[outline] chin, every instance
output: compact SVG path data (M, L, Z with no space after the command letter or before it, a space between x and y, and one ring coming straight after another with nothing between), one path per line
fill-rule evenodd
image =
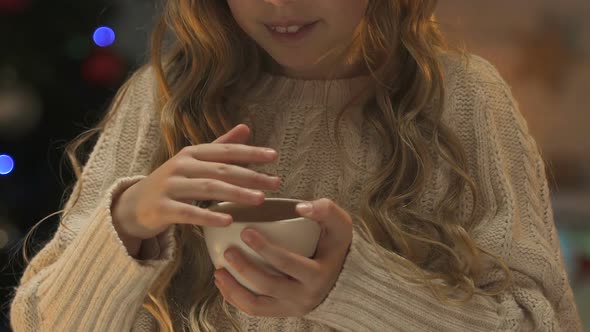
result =
M273 60L280 66L293 72L307 72L313 70L314 64L315 59L311 58L307 58L300 56L295 55L297 54L292 54L285 56L272 56Z

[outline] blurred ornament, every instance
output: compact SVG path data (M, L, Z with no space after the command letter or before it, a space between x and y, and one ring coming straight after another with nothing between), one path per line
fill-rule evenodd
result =
M32 1L28 0L0 0L0 13L4 13L11 14L22 12L26 10L30 7Z
M12 157L8 155L4 154L0 154L0 175L6 175L12 172L14 168L14 161Z
M82 76L85 81L102 86L111 86L119 83L121 79L123 79L125 72L125 65L123 60L118 55L107 49L100 49L94 51L84 62L82 65Z
M36 129L40 122L42 111L42 103L39 95L32 87L25 83L20 81L14 69L8 67L0 70L0 138L10 140L16 140L22 138Z
M10 222L10 219L5 218L4 216L0 215L0 251L7 251L11 248L18 243L22 236L16 227L14 223Z
M590 256L580 255L579 256L577 262L577 268L576 279L578 282L582 282L588 280L590 277Z
M101 47L105 47L109 46L113 44L116 38L115 33L110 27L103 26L96 29L93 35L93 39L96 45L100 46Z

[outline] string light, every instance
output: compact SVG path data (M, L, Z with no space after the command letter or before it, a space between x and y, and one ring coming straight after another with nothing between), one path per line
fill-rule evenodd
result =
M96 45L100 46L101 47L105 47L109 46L113 44L116 38L115 33L111 28L106 26L103 26L96 29L93 35L93 39Z
M13 158L8 155L4 154L0 154L0 175L6 175L12 172L14 168L14 163Z

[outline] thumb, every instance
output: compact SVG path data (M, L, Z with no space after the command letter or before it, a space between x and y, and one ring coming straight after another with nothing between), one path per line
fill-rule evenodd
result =
M352 238L352 220L350 216L346 211L331 200L326 198L322 198L318 200L307 202L311 204L311 209L307 211L301 208L299 204L296 206L296 210L301 216L309 218L319 223L322 229L322 234L316 250L315 256L317 260L327 259L337 256L347 248L351 242ZM333 250L337 248L341 248L341 250Z
M248 126L244 124L239 124L233 128L223 135L219 137L211 143L224 144L230 143L235 144L246 144L250 134L250 130Z

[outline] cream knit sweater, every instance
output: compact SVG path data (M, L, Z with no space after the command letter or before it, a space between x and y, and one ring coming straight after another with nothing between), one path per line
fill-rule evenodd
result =
M350 250L338 280L326 299L314 310L302 318L281 318L255 317L238 311L243 330L251 331L582 331L581 325L564 267L554 223L543 161L507 85L492 65L478 57L472 55L470 66L463 66L456 59L444 58L448 100L443 120L455 131L467 150L470 172L483 188L483 203L489 210L471 231L471 235L481 246L503 257L514 273L514 286L497 298L477 296L466 306L453 306L439 303L426 288L394 279L383 269L374 251L355 229ZM150 285L170 260L177 245L170 231L147 242L153 259L138 261L129 256L113 228L110 212L111 197L146 176L159 140L159 123L153 105L153 72L147 71L135 77L130 93L122 100L121 109L99 139L83 171L84 185L79 203L64 219L53 239L36 255L24 273L11 307L11 324L15 331L156 331L154 319L140 306ZM345 121L345 144L347 152L356 163L367 168L362 172L355 171L340 160L329 134L336 109L367 77L330 81L303 81L284 77L266 76L252 93L260 99L241 119L253 128L250 145L275 147L279 153L279 161L268 165L252 165L248 167L282 176L282 185L276 192L266 192L267 197L292 197L310 200L328 196L349 211L358 211L360 189L370 172L375 170L384 153L374 131L355 113ZM432 209L447 181L444 165L438 164L435 177L422 204L425 209ZM501 278L497 271L490 271L478 287L485 288ZM215 324L221 331L229 330L225 321ZM329 83L332 89L326 100L325 89ZM331 107L322 106L327 99Z

